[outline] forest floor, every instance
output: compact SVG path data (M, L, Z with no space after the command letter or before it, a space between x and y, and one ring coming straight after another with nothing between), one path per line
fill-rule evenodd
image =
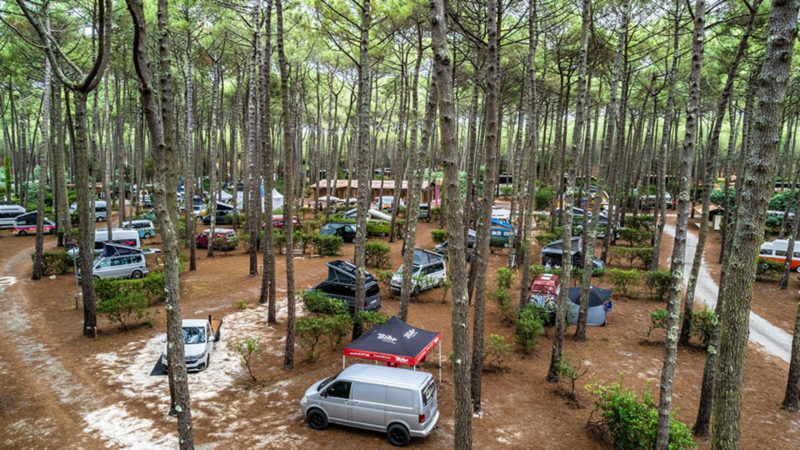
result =
M175 421L167 416L169 398L167 377L149 375L162 351L166 315L159 305L154 328L139 326L128 332L98 317L98 339L81 338L83 312L75 309L74 273L29 282L34 237L14 237L8 229L0 232L0 314L8 328L0 350L0 447L9 449L46 448L128 448L135 449L176 448ZM285 257L277 256L279 326L266 326L266 307L258 305L260 278L248 277L248 257L241 248L210 258L198 251L197 271L182 274L183 316L188 318L223 317L222 335L207 371L189 375L196 448L390 448L383 434L334 426L323 432L311 430L300 415L299 401L308 385L341 370L341 346L325 344L319 361L305 362L306 351L297 346L294 372L282 370L285 329ZM663 354L663 330L655 331L649 341L644 338L650 323L648 313L665 304L651 300L643 288L636 299L614 295L614 308L605 327L590 328L585 345L572 341L573 327L568 328L564 347L573 360L586 359L590 373L578 382L579 406L567 401L558 387L546 382L553 328L546 329L537 352L525 356L516 347L506 370L484 374L482 416L473 420L475 448L608 449L585 427L593 411L592 396L582 388L591 376L608 384L624 376L625 385L637 391L649 387L657 397ZM800 415L779 410L789 364L754 345L749 346L742 413L741 448L794 448L800 440ZM409 322L420 328L442 333L443 381L439 391L440 425L428 438L412 440L413 448L452 448L453 420L452 376L447 356L451 353L450 301L439 288L424 293L410 305ZM694 422L705 355L699 347L679 348L673 400L680 421ZM776 283L756 283L753 311L782 330L791 332L797 303L798 280L794 276L787 291L777 291ZM266 353L255 371L259 381L253 383L227 350L233 340L259 337ZM295 257L296 290L311 288L327 276L325 262L336 258ZM486 334L495 333L513 342L513 328L501 322L497 305L487 300ZM719 234L711 233L705 261L712 279L719 283ZM417 247L433 248L430 232L437 224L420 223ZM489 283L493 290L496 268L506 265L506 251L490 256ZM384 292L382 313L395 314L399 301ZM391 269L401 266L400 240L392 245ZM666 236L662 250L662 267L671 254L672 239ZM345 244L341 259L353 258L353 244ZM434 356L422 368L435 374L438 368ZM46 250L55 249L55 238L46 237ZM518 276L511 297L518 298ZM708 301L700 290L696 303ZM249 307L240 311L240 299Z

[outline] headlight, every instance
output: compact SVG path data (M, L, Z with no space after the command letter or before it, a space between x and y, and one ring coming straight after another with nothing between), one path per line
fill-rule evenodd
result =
M301 405L306 405L308 401L307 397L305 395L301 400Z

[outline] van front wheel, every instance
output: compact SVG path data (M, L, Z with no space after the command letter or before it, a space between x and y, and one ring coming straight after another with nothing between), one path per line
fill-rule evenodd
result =
M312 429L319 430L323 430L327 428L328 422L326 415L320 410L315 408L308 412L307 416L307 420L309 425Z
M387 431L387 436L390 443L394 446L403 447L407 445L410 441L410 435L407 429L403 425L395 424L389 427Z
M137 270L132 273L132 278L135 279L141 279L143 274L142 273L141 271Z

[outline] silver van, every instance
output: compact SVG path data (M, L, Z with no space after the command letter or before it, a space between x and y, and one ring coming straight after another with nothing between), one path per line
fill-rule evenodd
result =
M103 253L94 260L93 273L95 279L104 279L127 278L139 279L147 275L149 272L147 268L144 251L140 249L112 243L103 243ZM79 279L81 275L79 271Z
M311 428L322 431L331 423L384 432L392 446L406 446L412 437L426 437L434 430L439 417L436 385L432 375L425 372L366 364L355 364L348 367L335 376L318 381L307 390L301 401L301 409Z

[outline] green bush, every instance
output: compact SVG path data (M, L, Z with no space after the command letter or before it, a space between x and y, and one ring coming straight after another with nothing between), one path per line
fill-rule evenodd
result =
M505 267L497 268L496 282L499 289L510 289L513 284L514 278L514 273L509 269Z
M388 236L390 232L390 223L383 221L377 221L371 220L367 222L367 236Z
M619 228L617 232L621 240L629 242L633 246L640 247L649 244L654 234L649 229L629 228Z
M95 293L98 302L125 296L129 292L137 292L142 294L149 305L165 301L166 297L165 288L165 281L164 272L152 273L145 277L137 280L132 279L128 280L120 279L116 280L106 279L100 279L95 284Z
M301 294L305 309L310 313L322 315L337 315L348 314L349 308L348 304L344 301L339 299L331 298L321 291L313 289Z
M97 294L97 312L103 316L111 323L120 323L126 331L129 330L129 326L131 322L138 322L142 319L151 315L150 306L146 296L142 291L127 289L119 289L114 291L114 295L106 295L110 292L101 285L110 280L100 280L95 287L100 286L100 290L105 291L103 295Z
M577 381L584 376L585 376L589 369L589 366L583 365L589 360L585 358L575 362L571 360L569 353L565 351L556 361L555 368L559 376L559 382L562 380L569 380L570 384L570 391L566 394L574 401L578 401L575 393Z
M511 348L510 344L505 343L505 337L495 334L491 334L485 339L484 346L484 357L483 366L485 370L507 370L507 362L511 354Z
M273 247L274 251L276 251L280 254L284 254L286 246L286 236L284 232L278 229L273 228Z
M658 269L660 270L650 271L646 272L645 279L645 285L651 290L651 298L656 299L659 301L664 301L664 297L668 291L671 279L671 271Z
M714 328L718 322L715 312L704 305L704 309L701 311L692 311L691 316L691 335L698 338L702 347L707 348Z
M490 252L493 253L498 249L507 248L509 243L508 238L497 236L491 236L489 242Z
M611 269L607 271L608 279L615 289L619 290L621 294L627 297L635 296L635 293L629 292L629 287L638 286L640 282L639 272L635 269L626 271L618 269Z
M324 256L334 256L339 255L343 246L344 242L343 238L339 236L321 236L317 235L312 237L312 243L317 254Z
M319 354L318 347L322 344L329 342L337 345L341 343L341 338L347 334L347 330L352 324L352 320L349 315L336 315L334 316L318 316L299 318L296 324L299 345L306 350L306 362L313 362L318 358Z
M652 247L612 247L611 250L612 255L620 259L627 260L632 268L635 260L641 263L641 267L645 269L649 268L652 263L654 255L654 251Z
M229 357L237 356L240 364L242 368L245 368L253 381L258 381L253 372L253 366L263 358L263 349L260 345L260 339L249 338L243 341L237 340L233 340L231 346L232 352L227 353Z
M615 448L628 450L651 449L655 447L658 410L648 386L641 394L641 401L636 392L631 391L623 386L623 379L621 374L619 381L610 385L605 385L592 379L585 389L597 397L595 401L595 411L600 413L601 417L600 425L606 428L612 444ZM671 416L669 443L670 450L681 450L697 448L692 439L690 428L685 424L674 419L677 410L673 409Z
M432 220L437 221L440 219L441 213L441 208L440 206L436 206L429 209L431 218Z
M394 274L394 272L390 270L376 270L375 274L377 277L379 284L385 288L389 292L390 296L393 296L393 292L391 288L391 280Z
M42 255L42 271L43 275L59 275L63 274L72 267L73 263L72 258L68 252L64 251L60 251L56 252L44 252ZM35 259L35 254L31 254L31 259Z
M309 234L317 234L323 225L322 221L307 220L303 222L301 229L304 233Z
M366 330L372 329L371 328L376 325L381 325L385 323L389 320L389 316L380 313L376 311L360 311L357 316L357 320L363 324L363 329Z
M293 245L301 250L304 255L312 244L313 239L316 235L311 234L307 234L298 230L293 232Z
M640 228L646 230L652 230L655 223L653 215L643 214L644 215L639 215L627 217L625 220L627 226L635 229Z
M511 186L502 186L501 185L500 190L502 196L507 198L511 196L513 192L513 187Z
M543 210L547 208L551 205L553 195L552 186L544 186L537 190L535 194L535 200L536 206L534 207L538 210Z
M383 267L390 261L390 249L389 245L376 241L371 241L366 243L365 254L365 264L375 267Z
M446 230L432 230L431 233L432 238L434 242L434 243L439 244L446 242L448 237L448 231Z
M507 324L514 324L516 317L516 309L512 303L510 295L504 289L497 289L491 293L492 300L498 305L501 315L501 320Z
M781 278L784 270L784 262L762 258L758 258L756 270L756 279L760 281L776 281Z
M666 329L669 316L669 314L667 310L659 308L649 314L651 322L651 324L647 332L647 337L648 341L652 332L656 329Z
M538 336L544 333L544 324L546 321L546 313L541 308L534 304L528 304L520 311L516 326L515 337L518 343L522 345L526 352L531 352L535 351L539 343Z
M537 235L536 234L535 238L539 246L542 247L546 246L546 245L559 239L555 234L551 233L545 233Z

